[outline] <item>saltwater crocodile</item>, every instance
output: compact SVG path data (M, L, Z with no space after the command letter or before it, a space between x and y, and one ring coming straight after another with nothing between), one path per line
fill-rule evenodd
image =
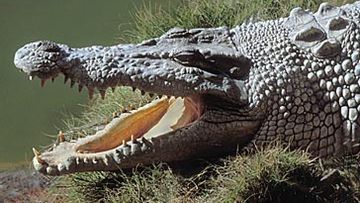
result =
M303 149L317 157L340 156L344 154L358 152L360 148L360 66L359 62L360 56L360 1L353 4L335 7L323 2L315 13L299 8L293 9L288 17L268 21L244 24L231 29L226 27L190 29L173 28L160 37L148 40L138 44L76 48L48 41L40 41L27 44L16 52L14 62L17 67L31 77L38 76L42 82L62 74L73 83L78 83L80 89L85 86L92 97L95 87L103 96L108 87L128 86L159 95L165 95L142 107L113 119L107 126L94 135L69 141L60 136L61 143L41 154L35 149L33 162L36 169L44 174L55 175L87 171L106 171L133 167L162 161L169 162L227 154L241 149L264 145L275 140L281 141L291 147Z

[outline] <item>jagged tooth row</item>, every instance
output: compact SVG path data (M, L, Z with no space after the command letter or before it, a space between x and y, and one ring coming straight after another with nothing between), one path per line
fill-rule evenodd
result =
M68 74L64 73L64 84L66 84L70 79L70 88L73 88L76 83L78 83L78 91L81 92L82 92L84 86L86 86L88 90L88 94L90 99L92 99L94 94L94 88L85 84L79 83L79 81L74 80L70 78ZM147 93L149 97L153 98L154 96L158 96L158 98L161 98L163 96L155 94L157 93L147 92L143 90L139 90L142 96L145 96ZM100 94L102 99L105 99L106 93L107 88L97 88ZM117 86L122 84L113 84L108 87L112 89L112 92L115 92ZM47 80L48 79L41 79L41 87L44 87ZM51 79L53 83L57 76L53 76ZM33 80L34 76L30 75L29 76L29 80ZM134 92L138 89L135 87L131 87ZM170 97L172 96L167 96Z
M122 160L123 160L130 156L130 157L140 153L144 153L152 147L152 142L148 140L145 139L147 138L141 138L137 139L134 139L127 142L123 141L123 144L115 149L113 154L111 154L112 159L118 164L120 164Z
M133 139L127 142L123 141L123 144L116 148L117 149L112 150L113 152L104 154L96 157L87 156L85 157L73 157L67 160L66 161L55 166L47 166L45 170L47 174L52 175L57 175L66 173L66 171L70 171L74 168L79 167L83 165L89 165L89 166L101 164L107 166L114 164L114 165L119 164L124 160L133 156L142 153L146 153L150 149L151 149L153 145L152 140L148 140L144 137L136 139L132 138Z

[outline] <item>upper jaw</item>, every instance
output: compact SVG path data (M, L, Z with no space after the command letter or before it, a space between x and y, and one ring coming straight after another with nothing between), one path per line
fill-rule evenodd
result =
M243 81L247 76L251 64L233 45L229 37L230 33L227 28L217 28L215 29L206 29L184 30L178 29L172 30L160 37L135 45L131 44L106 47L100 46L93 46L82 48L71 48L65 45L47 41L31 43L18 50L14 60L15 65L31 75L35 75L44 80L55 77L61 72L74 83L78 83L81 87L86 86L89 90L90 97L96 88L102 93L109 87L113 88L117 86L131 86L147 92L165 95L181 96L207 94L226 98L235 102L247 103L247 95L244 89Z

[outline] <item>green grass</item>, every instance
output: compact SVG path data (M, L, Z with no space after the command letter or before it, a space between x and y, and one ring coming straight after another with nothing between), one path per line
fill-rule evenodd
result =
M162 164L155 165L144 168L138 168L125 172L111 173L100 172L71 175L60 185L66 188L67 201L72 202L151 202L267 202L360 202L360 191L359 182L360 165L357 161L359 157L345 158L326 163L316 159L310 159L308 155L301 151L290 151L275 145L259 151L253 155L230 157L215 164L209 164L207 167L189 172L185 175L177 168L172 168Z
M249 18L253 18L256 20L265 20L288 16L291 9L298 7L307 8L315 11L323 1L317 0L184 0L180 7L169 10L157 5L144 5L135 15L134 23L135 27L129 34L125 36L125 41L139 42L151 38L159 36L174 27L192 28L205 27L215 27L224 26L233 27L240 24ZM329 0L335 5L340 5L354 1L338 0Z
M232 157L210 164L206 167L191 171L185 175L176 168L169 167L163 164L116 173L100 172L77 174L62 178L57 185L59 190L52 190L52 194L60 193L69 202L211 202L279 202L284 201L323 202L337 200L341 202L345 200L349 202L359 200L360 196L360 168L357 157L350 157L328 163L323 163L318 160L311 160L305 152L295 151L289 151L278 146L274 146L252 155ZM172 27L183 27L187 28L227 26L232 27L251 17L263 20L275 18L288 15L291 9L298 6L315 10L322 1L312 0L254 0L250 1L230 0L187 0L175 8L164 9L156 5L144 5L134 16L134 29L121 37L122 41L133 42L139 42L162 34ZM112 114L127 109L140 106L152 99L149 95L141 96L140 92L133 92L128 88L119 88L113 93L108 93L105 100L96 99L86 107L84 113L79 117L71 116L65 123L67 129L66 136L72 138L85 136L94 132L96 126L105 124L112 118ZM336 4L342 4L349 1L332 0ZM328 178L324 179L328 174L332 174Z

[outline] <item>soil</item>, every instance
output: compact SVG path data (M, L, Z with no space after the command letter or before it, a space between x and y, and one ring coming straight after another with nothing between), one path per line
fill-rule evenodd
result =
M0 175L0 203L11 202L32 202L32 200L38 196L41 196L51 184L53 181L49 178L34 171L30 169L16 169L18 170L1 172Z

